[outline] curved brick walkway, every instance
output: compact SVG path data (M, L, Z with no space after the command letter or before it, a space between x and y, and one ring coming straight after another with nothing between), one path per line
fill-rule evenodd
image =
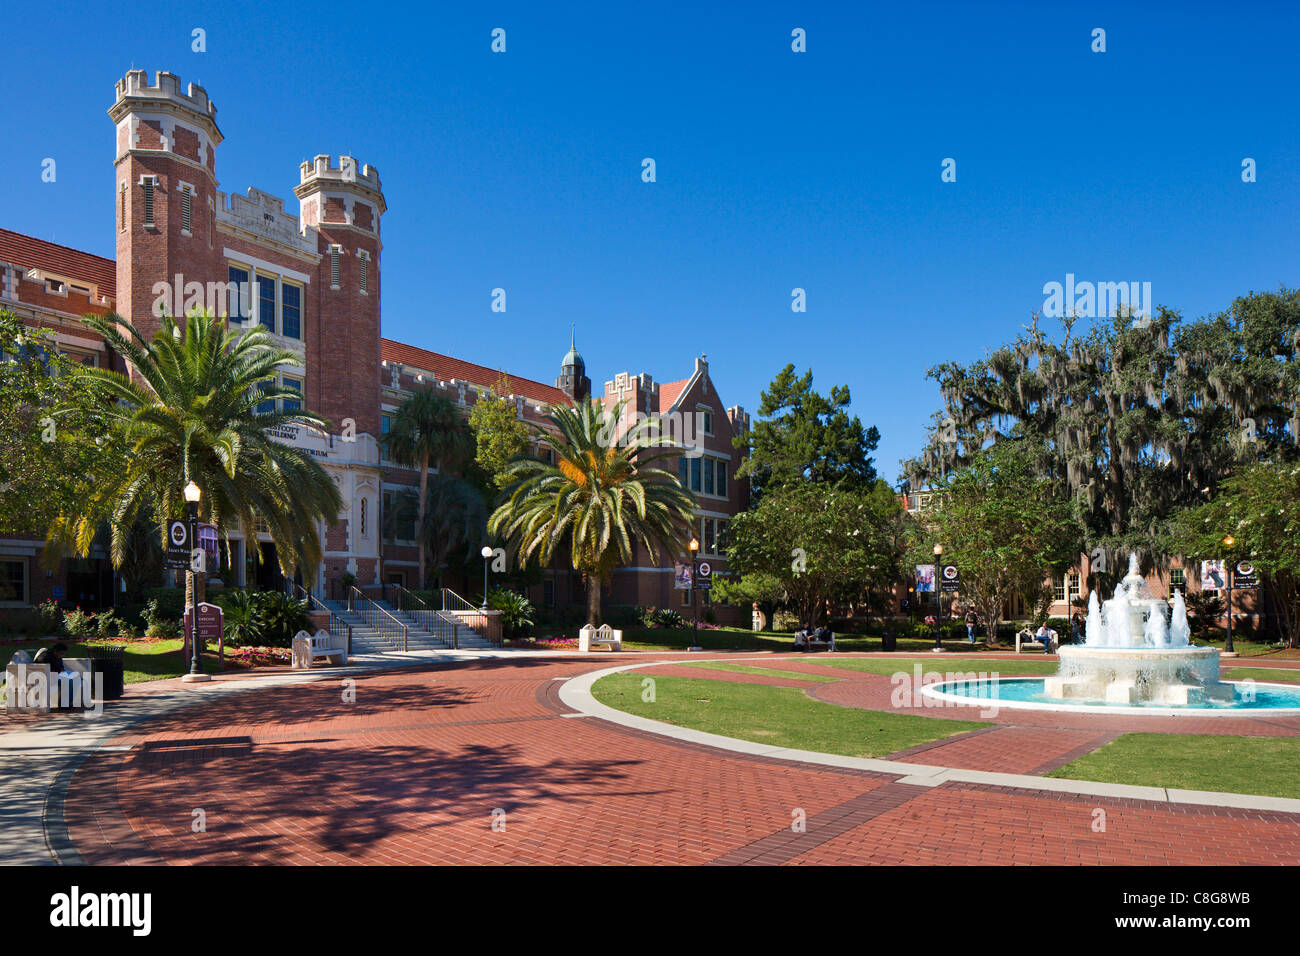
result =
M87 758L68 786L63 812L68 835L86 863L215 863L1203 863L1205 859L1300 864L1300 814L1177 804L951 782L932 787L899 782L897 776L722 751L573 714L556 696L561 681L624 661L602 654L593 658L493 660L357 676L355 703L344 703L342 682L327 680L234 695L133 728ZM1091 750L1117 731L1103 727L1032 721L1016 711L1013 723L990 722L987 729L893 756L910 762L1043 773L1067 753ZM833 683L757 678L801 687L825 699L840 691L850 706L872 706L887 677L837 669ZM813 661L729 656L731 660L802 670L831 671ZM671 672L731 681L748 675L673 666ZM1300 734L1295 720L1258 732ZM1220 734L1239 721L1212 720ZM1097 810L1104 810L1105 832L1096 832ZM969 716L946 707L931 716ZM206 827L195 833L198 810ZM1178 718L1178 733L1193 728ZM1135 729L1155 729L1144 718Z

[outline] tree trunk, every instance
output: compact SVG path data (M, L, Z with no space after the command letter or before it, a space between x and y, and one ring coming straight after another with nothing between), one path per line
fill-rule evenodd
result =
M587 572L587 618L590 625L597 628L600 624L601 582L600 576Z
M425 539L425 520L427 489L428 455L421 455L420 465L417 524L417 536L419 543L419 567L418 572L419 586L421 590L426 589L426 556L428 545Z

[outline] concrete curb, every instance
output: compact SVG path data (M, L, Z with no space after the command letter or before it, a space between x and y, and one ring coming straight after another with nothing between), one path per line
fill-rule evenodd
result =
M948 782L962 782L1085 796L1291 813L1300 813L1300 799L1163 788L962 769L907 763L876 758L857 758L765 745L671 725L614 709L597 701L590 690L596 681L607 675L648 667L689 662L685 661L658 661L610 667L567 679L557 690L561 702L576 711L626 727L736 753L893 775L899 778L896 782L924 786L938 786Z

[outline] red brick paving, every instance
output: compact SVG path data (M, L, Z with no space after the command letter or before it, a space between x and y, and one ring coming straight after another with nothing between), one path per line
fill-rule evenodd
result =
M952 784L934 788L907 786L882 775L734 754L617 727L591 717L561 717L555 681L618 662L604 657L597 661L520 658L357 677L355 703L345 704L336 680L244 693L148 723L109 743L134 745L131 751L92 754L74 778L64 807L69 835L87 862L246 863L800 863L1199 863L1209 860L1300 863L1300 816ZM906 760L960 767L1036 772L1113 735L1113 729L1082 716L1007 711L989 730L944 741ZM802 686L826 700L838 688L849 706L888 705L889 678L839 670L841 681L822 685L759 677ZM1247 719L1143 718L1125 720L1125 730L1169 723L1169 731L1239 733L1238 723L1268 735L1300 733L1300 721L1257 727ZM697 668L672 668L692 676L728 681L748 675ZM973 708L919 708L928 716L967 718ZM1106 810L1106 833L1091 831L1094 808ZM193 810L206 812L206 832L192 833ZM505 830L493 830L494 811L504 811ZM808 821L804 833L790 828L799 813Z

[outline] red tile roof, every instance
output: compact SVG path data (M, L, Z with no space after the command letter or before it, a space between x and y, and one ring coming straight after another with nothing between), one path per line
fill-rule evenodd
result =
M668 412L689 383L690 378L668 383L661 383L659 387L659 412Z
M101 296L115 298L116 265L115 261L5 229L0 228L0 261L25 269L38 268L66 278L93 283Z
M490 368L381 337L381 359L428 372L445 381L456 379L482 386L495 387L503 371ZM561 390L534 380L524 378L508 373L514 393L535 401L561 405L570 403L566 394Z

